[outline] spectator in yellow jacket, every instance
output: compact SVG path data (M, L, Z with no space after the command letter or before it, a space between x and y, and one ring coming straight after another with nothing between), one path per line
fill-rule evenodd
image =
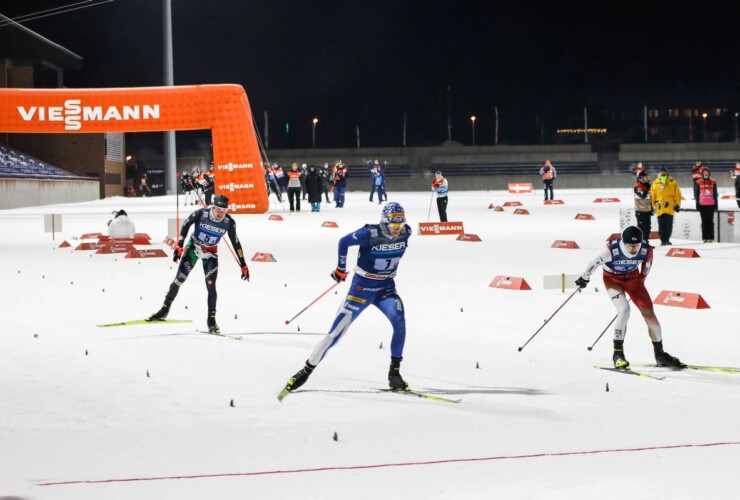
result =
M674 178L669 175L667 170L664 166L661 170L653 183L651 189L651 197L654 205L659 227L659 234L661 242L661 246L671 245L670 238L672 233L674 213L680 211L681 197L681 192L677 182Z

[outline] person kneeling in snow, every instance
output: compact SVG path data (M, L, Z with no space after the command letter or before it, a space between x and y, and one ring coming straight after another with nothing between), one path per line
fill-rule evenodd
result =
M124 209L114 212L113 211L114 218L108 221L108 236L111 238L134 238L136 231L134 223L128 216Z
M590 263L582 275L575 282L580 288L584 288L589 284L591 274L599 267L603 265L603 280L608 294L617 311L613 341L614 345L613 360L615 368L628 368L629 364L624 355L623 345L630 312L630 306L625 295L629 296L640 311L648 327L648 332L653 343L656 365L683 369L686 365L663 350L661 327L654 312L652 301L644 285L644 281L650 271L653 257L652 247L643 238L642 230L635 226L629 226L622 232L621 237L609 242L606 249Z

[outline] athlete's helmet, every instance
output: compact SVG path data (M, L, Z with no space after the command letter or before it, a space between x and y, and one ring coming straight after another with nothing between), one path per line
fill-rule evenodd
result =
M621 240L626 244L638 244L642 242L643 238L643 234L640 228L633 226L628 226L622 233Z
M401 223L406 222L405 212L402 206L398 203L394 202L390 202L383 207L381 219L381 223L385 224L392 223Z
M229 199L224 195L218 194L220 195L216 195L213 199L213 205L216 207L223 209L228 209L229 201Z

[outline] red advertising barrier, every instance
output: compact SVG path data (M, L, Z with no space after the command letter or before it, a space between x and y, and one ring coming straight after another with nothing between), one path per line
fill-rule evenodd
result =
M523 206L521 202L517 201L508 201L503 204L504 207L518 207Z
M321 225L321 227L327 227L334 228L338 228L338 224L336 222L330 221L324 221Z
M693 258L699 258L700 256L696 250L688 248L671 248L666 254L666 256L678 257Z
M517 194L521 193L525 194L529 194L533 193L533 188L532 183L508 183L508 192Z
M87 242L83 243L80 243L75 249L75 251L83 251L96 250L104 246L106 244L104 243L92 243Z
M597 198L592 202L595 203L614 203L622 201L618 198L610 198L606 197L608 198Z
M563 205L565 201L561 200L547 200L543 203L546 205Z
M125 258L148 258L167 257L167 254L163 250L159 249L148 249L142 250L133 248L126 254Z
M459 236L455 239L458 241L471 241L478 242L482 241L480 237L479 236L475 234L470 234L465 233L458 235Z
M527 209L519 208L513 211L514 214L525 215L530 215L530 213Z
M463 234L464 230L463 223L460 221L454 221L450 222L419 223L418 235L442 235Z
M276 260L272 254L270 253L255 253L251 260L251 261L258 262L276 262Z
M104 235L98 232L96 233L88 233L84 234L79 238L84 240L87 239L97 239Z
M284 220L282 216L275 214L271 214L268 219L269 220L278 221L282 221Z
M686 308L691 309L701 309L710 308L706 301L702 298L700 294L663 290L653 302L654 304Z
M560 240L556 240L551 246L551 248L577 249L579 249L580 248L578 244L574 241Z
M595 220L595 217L591 214L580 214L580 213L575 216L576 221L577 220Z
M494 279L489 285L489 287L516 290L531 290L531 288L528 284L523 278L519 277L515 277L499 276L497 275Z
M115 241L115 239L104 244L104 245L97 249L96 254L127 253L135 248L132 243L120 243Z

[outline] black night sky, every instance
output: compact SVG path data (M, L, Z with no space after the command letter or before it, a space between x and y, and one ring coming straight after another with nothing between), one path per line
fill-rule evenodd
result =
M470 142L470 115L476 115L478 144L492 144L494 106L499 108L502 142L520 141L539 110L611 96L659 95L678 91L703 93L714 88L740 92L739 46L740 16L737 9L723 10L710 3L694 2L688 7L670 2L616 3L610 2L492 2L416 0L332 1L172 0L175 84L238 83L245 87L261 133L264 111L270 116L270 148L311 146L311 119L318 116L316 147L355 147L355 126L359 126L363 147L402 146L403 116L407 115L407 146L439 144L447 138L448 86L453 140ZM159 86L163 80L162 34L163 4L160 0L118 0L94 5L104 0L90 0L91 7L23 23L28 28L84 57L84 69L66 73L67 87ZM81 1L1 0L0 12L12 18ZM290 134L285 134L284 123L290 123Z

